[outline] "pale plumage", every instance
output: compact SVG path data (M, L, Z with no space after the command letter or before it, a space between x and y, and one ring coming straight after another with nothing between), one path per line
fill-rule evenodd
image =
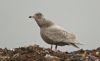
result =
M64 31L66 30L61 27L57 25L53 22L46 19L45 19L41 13L36 13L34 16L30 16L30 18L34 18L39 26L40 28L40 32L41 36L46 43L51 44L51 47L52 49L52 45L56 45L55 49L57 49L57 45L58 46L71 45L75 47L80 48L75 44L76 42L76 36L74 34Z

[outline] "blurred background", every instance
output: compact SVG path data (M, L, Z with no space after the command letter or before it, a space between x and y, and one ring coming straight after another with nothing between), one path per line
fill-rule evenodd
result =
M100 47L100 13L100 0L0 0L0 48L4 48L6 47L10 49L11 48L13 48L21 46L26 46L36 44L40 45L41 47L50 48L50 45L46 44L41 38L39 33L39 28L34 20L35 19L30 19L28 18L29 16L35 14L33 13L39 12L43 13L46 18L52 21L53 21L59 25L65 28L68 32L72 32L76 35L79 40L79 42L83 43L85 45L79 45L80 48L85 49L94 49L98 47ZM67 51L72 51L77 50L77 49L71 46L63 46L65 47L61 47L57 48L60 50Z

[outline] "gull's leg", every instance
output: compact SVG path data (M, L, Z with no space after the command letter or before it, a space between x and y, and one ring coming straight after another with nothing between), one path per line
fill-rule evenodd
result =
M53 46L51 43L51 51Z
M57 45L56 43L55 50L56 52L57 50Z

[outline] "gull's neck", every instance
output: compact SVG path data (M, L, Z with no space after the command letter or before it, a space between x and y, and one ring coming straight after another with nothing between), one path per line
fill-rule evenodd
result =
M38 18L40 19L36 18L35 19L39 27L42 28L50 27L51 26L55 24L53 22L48 20L44 18Z

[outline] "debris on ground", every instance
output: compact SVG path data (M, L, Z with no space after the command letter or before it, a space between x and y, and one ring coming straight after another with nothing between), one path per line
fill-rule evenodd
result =
M6 48L4 49L0 48L0 61L100 61L100 47L96 49L90 50L84 50L82 49L77 51L71 52L70 53L66 52L56 51L56 52L50 49L46 49L46 48L39 47L39 45L35 45L33 46L23 47L15 48L11 50L10 50Z

